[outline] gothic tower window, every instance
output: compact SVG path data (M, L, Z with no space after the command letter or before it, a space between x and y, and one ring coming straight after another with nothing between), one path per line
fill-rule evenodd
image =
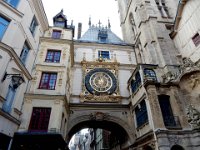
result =
M172 127L176 126L175 118L174 117L171 106L170 101L170 96L166 95L159 95L158 98L162 114L164 123L166 127Z
M165 3L165 0L155 0L155 2L160 13L163 18L170 18L170 14L169 13L168 8Z
M130 13L129 18L129 19L133 33L134 39L136 35L137 34L136 31L136 27L133 15L134 14Z

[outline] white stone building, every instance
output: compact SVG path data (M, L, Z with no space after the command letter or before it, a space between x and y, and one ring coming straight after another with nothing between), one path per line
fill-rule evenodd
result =
M18 129L21 122L20 117L22 113L23 98L29 82L32 78L31 74L34 62L37 54L39 43L39 39L44 33L44 31L48 29L48 22L44 10L43 6L40 0L1 0L0 3L0 81L0 138L1 140L0 149L5 149L9 146L10 141L14 134Z
M200 137L200 104L199 100L200 78L199 50L200 40L199 31L200 25L199 16L200 4L199 0L118 0L121 25L124 41L119 38L112 32L109 20L107 25L103 27L100 21L98 26L92 25L92 21L89 17L89 26L87 31L81 36L81 24L78 25L78 39L74 40L74 25L69 23L62 10L53 18L54 26L48 28L48 23L40 0L30 1L20 0L17 6L17 1L0 1L0 18L0 36L1 40L0 47L0 69L1 67L0 102L0 138L4 139L6 144L0 147L3 149L8 147L11 137L14 136L11 148L20 150L25 149L67 149L67 143L76 132L84 128L104 129L109 131L111 138L109 145L110 149L131 150L194 150L199 149ZM16 84L16 77L22 81Z

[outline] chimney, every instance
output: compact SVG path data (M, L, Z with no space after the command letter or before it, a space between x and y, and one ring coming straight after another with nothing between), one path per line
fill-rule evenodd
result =
M78 40L81 36L82 28L82 23L78 23L78 34L77 38Z

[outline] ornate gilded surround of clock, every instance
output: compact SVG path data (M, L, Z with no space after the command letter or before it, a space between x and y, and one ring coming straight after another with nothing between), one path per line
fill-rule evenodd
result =
M88 62L84 60L80 63L82 63L83 75L82 92L80 96L82 102L104 102L102 103L109 102L119 102L122 98L119 93L118 79L118 69L119 63L115 62L105 62L100 60L92 62Z
M117 87L117 80L113 73L107 69L103 68L95 68L87 73L85 77L85 83L86 89L87 89L89 93L97 95L107 94L111 95L110 94L114 93Z

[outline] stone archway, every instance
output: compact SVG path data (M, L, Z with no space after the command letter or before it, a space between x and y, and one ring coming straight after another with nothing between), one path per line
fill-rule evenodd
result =
M69 121L71 123L68 125L68 129L67 133L68 135L67 140L69 141L73 135L74 134L80 130L84 128L100 128L108 130L112 132L118 139L123 146L123 147L127 147L130 146L131 142L132 144L134 140L134 134L132 128L123 120L118 117L106 114L107 113L97 112L92 112L94 113L80 115L73 118Z

